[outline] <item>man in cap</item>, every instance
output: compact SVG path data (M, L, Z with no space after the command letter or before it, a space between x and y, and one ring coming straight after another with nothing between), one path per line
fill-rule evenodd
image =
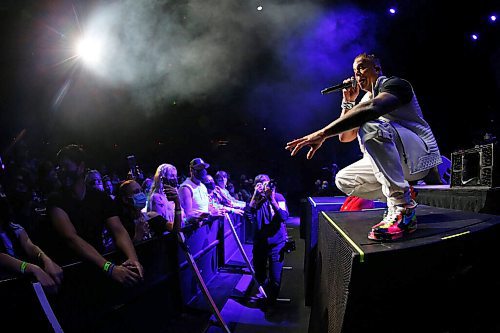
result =
M202 181L203 181L207 174L207 169L210 165L206 163L200 158L194 158L190 163L190 176L179 186L179 195L182 207L187 218L197 218L209 216L209 199L208 192Z

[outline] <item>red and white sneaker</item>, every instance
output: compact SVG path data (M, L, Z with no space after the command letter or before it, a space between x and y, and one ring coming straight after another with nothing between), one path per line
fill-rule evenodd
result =
M417 204L413 199L410 204L402 205L398 205L393 207L389 207L382 221L372 227L372 229L367 238L374 240L387 241L395 240L415 231L417 227L417 221L415 211Z

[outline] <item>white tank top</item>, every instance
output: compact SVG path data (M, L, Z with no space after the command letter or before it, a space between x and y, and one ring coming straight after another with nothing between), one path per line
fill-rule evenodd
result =
M207 190L203 182L198 185L193 182L189 177L179 186L182 187L187 187L191 190L192 196L192 204L191 211L185 213L189 216L198 216L202 213L209 213L209 198Z

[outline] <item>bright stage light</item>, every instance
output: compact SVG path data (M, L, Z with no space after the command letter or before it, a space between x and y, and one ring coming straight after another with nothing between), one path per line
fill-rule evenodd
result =
M94 38L90 38L86 37L79 41L76 48L77 54L84 62L90 65L96 64L100 61L101 57L102 50L102 46L100 41Z

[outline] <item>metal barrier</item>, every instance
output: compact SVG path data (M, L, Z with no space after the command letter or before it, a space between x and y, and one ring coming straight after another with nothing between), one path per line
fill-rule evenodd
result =
M132 331L137 330L148 331L148 326L152 330L160 324L174 318L201 293L197 284L198 278L186 260L186 257L173 233L167 234L135 245L136 251L145 272L145 278L142 284L129 288L123 287L107 277L97 268L87 263L79 262L63 266L64 281L57 295L46 295L45 307L41 306L38 297L41 287L36 294L30 281L24 277L16 277L0 280L0 318L5 327L23 326L22 320L28 318L38 332L77 332ZM227 239L234 237L221 232L224 218L218 218L198 228L190 226L183 229L186 244L203 280L208 283L218 273L218 268L225 263L218 260L218 254L225 253L226 258L233 252L238 250L235 244ZM120 262L124 260L120 253L114 252L104 255L109 261ZM236 224L243 230L243 220ZM52 309L53 313L47 312L47 305Z

